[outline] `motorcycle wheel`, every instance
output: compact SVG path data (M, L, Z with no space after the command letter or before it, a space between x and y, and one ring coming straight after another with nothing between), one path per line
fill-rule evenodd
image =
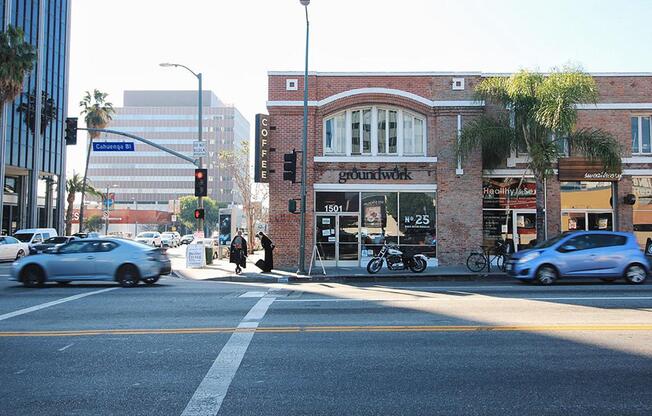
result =
M420 258L415 258L413 263L409 266L410 270L415 273L420 273L424 271L427 267L427 262L424 260Z
M367 266L367 270L369 274L374 274L378 272L379 272L382 267L383 261L381 258L373 258L368 262Z

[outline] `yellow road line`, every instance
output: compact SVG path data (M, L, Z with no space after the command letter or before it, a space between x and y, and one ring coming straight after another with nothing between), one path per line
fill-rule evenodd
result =
M652 331L652 325L640 324L627 324L623 325L510 325L506 326L496 325L472 325L422 326L416 325L394 326L296 326L245 328L223 327L137 329L104 329L60 331L22 331L0 332L0 337L58 337L112 335L152 335L230 333L239 332L274 333L297 333L306 332L310 333L365 332L465 332L482 331L515 332L519 331L526 332L592 331Z

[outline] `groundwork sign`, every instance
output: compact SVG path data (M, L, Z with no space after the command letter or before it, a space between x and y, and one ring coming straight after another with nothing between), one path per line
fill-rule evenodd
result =
M188 244L186 251L186 268L201 268L205 266L206 262L204 245L202 243L198 244Z

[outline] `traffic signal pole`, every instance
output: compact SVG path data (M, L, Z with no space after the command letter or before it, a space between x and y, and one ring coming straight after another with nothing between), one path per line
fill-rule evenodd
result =
M198 81L198 141L202 143L202 111L203 107L202 96L202 73L196 74ZM203 217L198 220L198 229L201 233L205 234L204 223L204 219ZM202 210L204 209L203 196L198 196L198 208ZM203 170L203 156L200 156L199 161L199 168Z

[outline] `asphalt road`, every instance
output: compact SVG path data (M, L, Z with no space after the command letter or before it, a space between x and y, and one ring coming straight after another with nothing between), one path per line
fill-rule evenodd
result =
M153 286L125 289L106 283L73 284L65 287L50 285L43 289L26 289L6 280L7 264L0 268L0 415L17 415L451 415L652 415L652 284L636 287L623 284L583 283L545 287L508 283L430 283L349 285L333 284L244 284L188 281L170 277Z

